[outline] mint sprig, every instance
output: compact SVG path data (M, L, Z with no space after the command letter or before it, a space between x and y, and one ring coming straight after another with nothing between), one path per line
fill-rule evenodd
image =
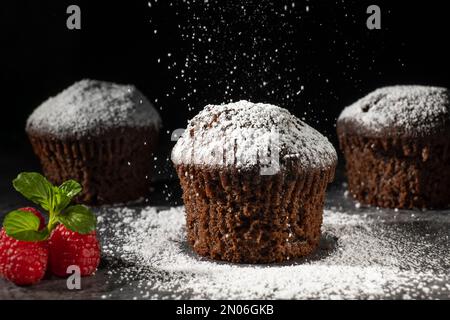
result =
M13 183L14 188L26 198L38 205L48 213L48 222L47 227L44 231L39 231L39 220L33 213L16 210L9 213L4 220L3 225L7 234L15 239L27 241L38 241L46 239L57 225L61 223L71 230L82 234L86 234L95 230L96 226L96 217L88 207L80 205L69 206L73 198L81 192L82 188L80 184L74 180L69 180L58 186L52 185L45 177L38 173L32 172L24 172L19 174Z

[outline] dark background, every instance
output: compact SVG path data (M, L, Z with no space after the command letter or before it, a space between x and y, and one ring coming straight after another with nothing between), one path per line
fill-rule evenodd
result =
M260 0L236 1L207 0L195 1L160 0L115 2L98 1L12 1L2 2L0 9L1 61L0 180L5 186L20 171L39 168L24 132L25 121L34 108L46 99L78 80L88 78L135 84L159 110L164 122L159 164L162 174L169 172L168 153L173 144L168 135L173 129L181 127L206 104L242 99L272 103L285 107L325 134L335 143L335 121L343 107L377 87L393 84L426 84L450 87L450 50L448 46L449 14L443 1L428 1L415 4L408 1L273 1ZM380 5L382 17L382 30L366 29L367 7L371 4ZM81 30L67 30L66 25L68 4L78 4L81 8Z

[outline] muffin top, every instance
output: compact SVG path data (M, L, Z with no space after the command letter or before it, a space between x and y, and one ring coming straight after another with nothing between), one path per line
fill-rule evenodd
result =
M360 134L370 137L424 137L432 135L448 135L450 131L450 119L449 92L446 88L425 86L412 85L410 86L393 86L381 88L376 90L344 109L338 119L338 131L341 132Z
M218 105L207 105L202 111L189 121L187 128L172 150L172 161L176 164L190 164L214 167L231 167L242 168L263 165L275 164L282 165L290 161L303 168L328 168L335 165L337 160L336 151L326 137L291 114L285 109L270 104L256 103L245 101L241 101L233 103Z
M106 132L110 129L133 127L150 127L159 128L161 124L160 116L156 110L143 94L132 85L121 85L113 83L86 79L75 83L54 97L50 98L41 104L30 116L27 121L26 128L27 132L40 135L48 135L58 138L64 138L94 136Z

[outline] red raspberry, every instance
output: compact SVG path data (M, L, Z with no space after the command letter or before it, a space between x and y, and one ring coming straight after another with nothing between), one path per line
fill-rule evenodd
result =
M53 231L49 239L49 247L50 251L49 262L49 267L53 274L62 277L68 276L67 272L67 268L72 265L75 265L79 267L82 276L87 276L93 274L96 270L100 261L100 248L99 243L96 237L96 231L83 235L68 229L60 223Z
M0 275L13 282L18 285L29 285L37 283L44 277L46 270L48 258L48 245L47 241L30 242L28 241L20 241L8 236L3 228L0 232Z
M46 227L45 220L41 213L36 209L32 207L24 207L17 210L21 211L30 212L32 213L39 218L40 222L39 230L41 230L45 228Z

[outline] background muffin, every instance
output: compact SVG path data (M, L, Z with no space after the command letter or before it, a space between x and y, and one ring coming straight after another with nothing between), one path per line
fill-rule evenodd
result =
M256 104L245 101L216 106L209 105L190 121L186 130L173 149L172 156L181 183L186 211L188 240L198 254L215 259L237 262L262 263L287 260L309 254L319 243L325 191L328 184L333 179L337 159L335 150L324 136L292 115L286 110L270 104Z
M449 92L445 88L421 86L395 86L378 89L343 110L337 122L337 130L341 147L345 156L350 193L360 202L377 206L395 208L444 208L450 205L450 121Z
M152 153L156 147L161 120L157 112L147 99L133 85L121 85L93 80L83 80L74 84L56 96L49 99L40 105L28 118L26 130L34 150L41 162L45 174L53 183L60 183L68 179L75 179L83 185L83 193L78 197L78 201L90 204L109 204L136 200L148 194L151 175Z

